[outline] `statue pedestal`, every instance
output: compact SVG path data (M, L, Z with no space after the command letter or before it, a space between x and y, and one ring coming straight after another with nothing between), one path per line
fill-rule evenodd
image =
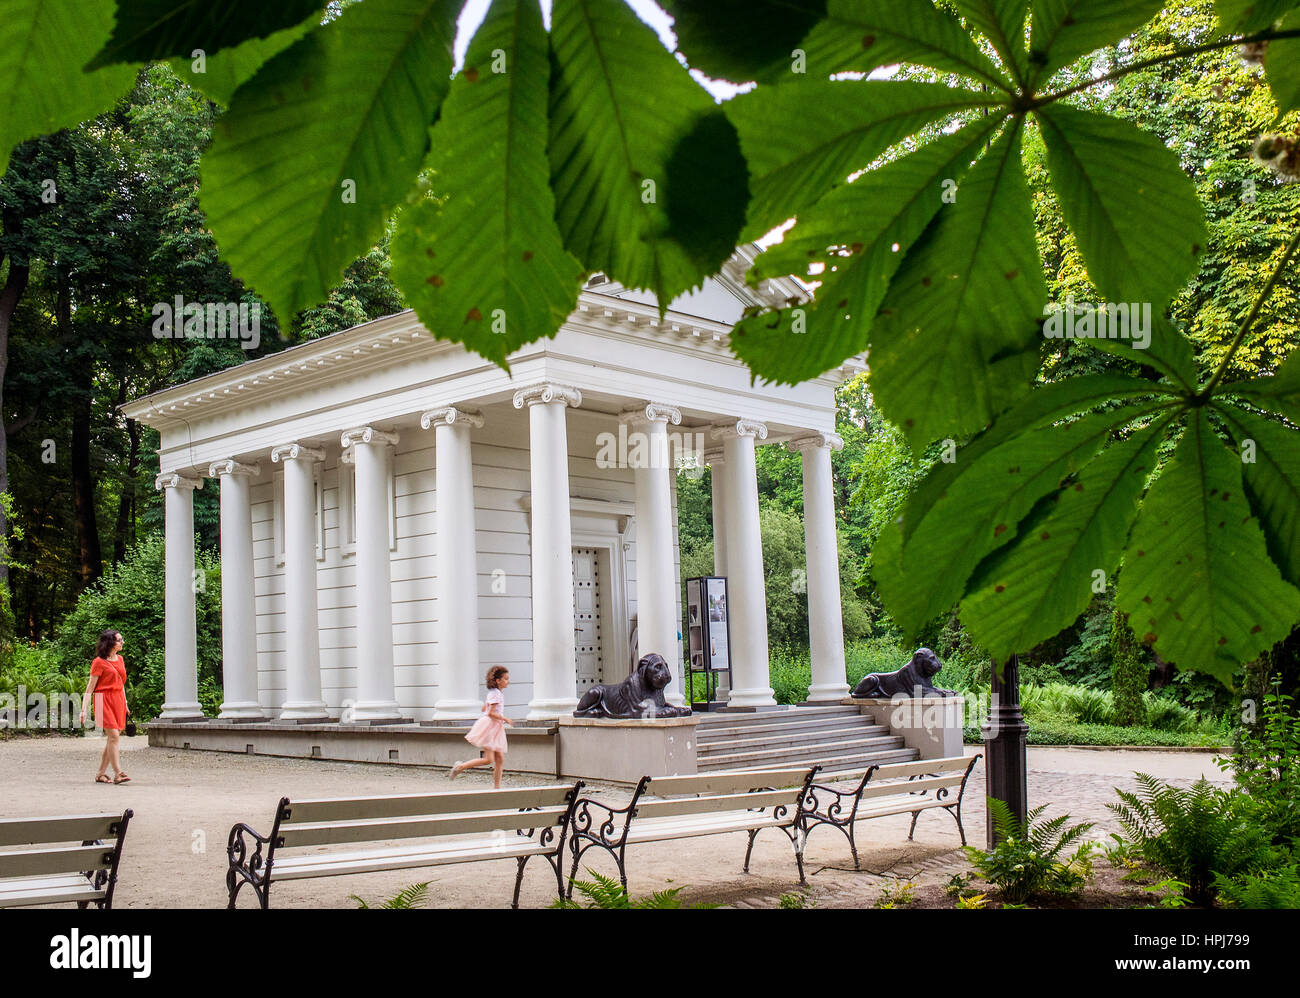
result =
M933 697L917 698L901 696L890 698L845 698L839 703L856 705L865 713L872 715L877 724L888 726L892 734L902 736L907 747L917 749L921 759L957 757L963 754L964 697L959 695L951 697Z
M560 718L557 769L560 776L634 784L643 776L692 775L697 773L696 730L699 720L695 715L679 718L631 719Z

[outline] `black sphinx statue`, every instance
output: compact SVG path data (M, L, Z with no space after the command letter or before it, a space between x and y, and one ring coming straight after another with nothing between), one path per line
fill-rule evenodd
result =
M650 653L640 659L632 674L618 684L598 684L591 687L584 693L573 713L573 717L618 719L678 718L691 715L691 708L668 705L662 692L672 679L670 667L660 654Z
M897 696L918 697L941 697L956 696L957 692L933 687L929 682L944 666L933 650L923 647L916 651L907 665L897 671L889 673L872 673L865 676L852 692L852 697L887 699Z

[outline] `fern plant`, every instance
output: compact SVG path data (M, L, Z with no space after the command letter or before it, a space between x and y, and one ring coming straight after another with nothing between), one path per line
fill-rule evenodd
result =
M668 888L640 898L632 898L618 880L588 869L591 880L573 880L573 888L585 898L584 903L567 898L558 898L550 907L560 909L681 909L683 905L679 897L682 887ZM696 904L693 908L710 908L716 906Z
M1274 678L1271 689L1264 697L1263 709L1256 724L1242 728L1240 751L1218 762L1221 768L1232 771L1238 787L1262 805L1265 818L1278 844L1289 838L1300 838L1300 717L1293 713L1293 698L1281 691L1279 679Z
M993 819L998 842L994 849L986 851L970 846L965 849L975 868L984 879L998 887L1005 901L1015 904L1022 903L1032 896L1043 893L1069 894L1078 890L1090 880L1092 873L1091 854L1096 844L1082 841L1072 853L1066 853L1094 826L1089 821L1068 827L1069 814L1039 821L1047 805L1042 805L1029 811L1024 822L1020 821L1003 801L987 797L987 805Z
M1267 831L1259 825L1259 807L1241 792L1232 793L1216 788L1202 778L1189 789L1174 786L1143 773L1137 773L1138 793L1116 790L1120 803L1107 804L1144 859L1187 884L1184 896L1197 904L1213 903L1215 875L1229 876L1266 867L1277 860Z
M385 900L378 905L378 909L410 909L426 907L428 902L429 882L423 882L409 885L392 897ZM353 894L349 897L356 902L359 909L371 910L371 905L358 895Z
M1253 872L1234 877L1220 877L1216 879L1215 886L1221 903L1227 907L1247 909L1300 909L1300 864L1273 870Z

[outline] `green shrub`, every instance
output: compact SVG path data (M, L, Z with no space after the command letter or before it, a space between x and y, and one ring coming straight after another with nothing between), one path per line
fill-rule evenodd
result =
M1125 615L1116 610L1112 620L1110 641L1112 654L1111 675L1112 702L1114 723L1124 726L1138 726L1148 723L1143 695L1147 692L1149 669L1147 663L1129 626Z
M1254 725L1242 728L1239 751L1219 762L1222 769L1232 771L1237 785L1261 805L1265 820L1276 842L1300 837L1300 718L1291 712L1292 697L1281 692L1280 684L1276 680L1265 696L1262 710Z
M1227 907L1247 909L1300 909L1300 866L1293 865L1270 870L1255 871L1232 877L1220 877L1214 882L1220 903Z
M392 897L385 900L378 905L378 909L399 910L427 907L429 887L429 881L409 885ZM357 902L357 909L371 910L371 906L360 896L353 894L349 897Z
M1229 877L1277 866L1281 855L1271 847L1270 833L1259 826L1260 807L1242 792L1217 789L1202 778L1187 790L1137 772L1138 793L1115 790L1121 802L1107 804L1145 860L1188 885L1186 895L1193 903L1208 904L1213 900L1213 886L1217 876Z
M110 627L122 632L128 671L127 696L134 716L141 722L155 716L162 702L165 627L164 598L164 540L156 533L141 541L116 565L80 596L76 605L62 623L54 643L54 655L60 672L71 674L90 665L99 633ZM201 571L202 590L195 594L200 701L208 708L221 682L221 624L219 560L211 553L199 548L196 554L196 570Z
M1093 826L1088 821L1067 828L1068 814L1039 821L1047 805L1042 805L1029 811L1024 822L1020 821L1003 801L989 797L987 802L998 840L994 849L987 851L968 846L964 849L980 876L997 887L1006 901L1015 904L1022 903L1032 896L1045 893L1071 894L1082 888L1092 876L1091 853L1096 846L1090 842L1081 842L1072 854L1065 851L1081 839Z
M1143 695L1143 701L1147 727L1170 731L1195 731L1199 723L1196 712L1172 699L1146 691Z
M1111 725L1084 724L1063 720L1058 717L1032 719L1027 737L1028 745L1074 745L1172 747L1211 747L1225 745L1225 737L1212 731L1175 732L1144 728L1124 728Z
M679 887L666 889L641 898L631 898L620 882L589 869L590 881L573 880L573 888L586 899L585 903L558 897L549 907L561 909L682 909L682 902L678 896L683 888ZM698 908L710 908L715 906L702 904L691 906Z

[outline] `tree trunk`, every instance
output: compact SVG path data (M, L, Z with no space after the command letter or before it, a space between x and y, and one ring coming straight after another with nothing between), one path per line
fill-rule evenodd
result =
M8 346L12 317L28 283L29 267L11 258L9 270L5 284L0 293L0 493L7 493L9 489L7 458L8 441L3 422L4 403L3 388L7 368ZM4 507L0 504L0 587L7 586L9 577L8 562L10 525Z
M77 526L79 552L78 593L102 574L102 557L95 505L95 483L92 472L90 451L93 390L93 372L87 371L87 384L75 400L72 408L71 473L75 522ZM56 319L61 339L66 343L72 340L71 295L66 274L59 268L57 281Z
M115 531L113 560L115 564L122 561L133 539L136 476L138 468L140 437L139 425L134 419L127 419L126 423L130 444L127 458L126 471L121 494Z

